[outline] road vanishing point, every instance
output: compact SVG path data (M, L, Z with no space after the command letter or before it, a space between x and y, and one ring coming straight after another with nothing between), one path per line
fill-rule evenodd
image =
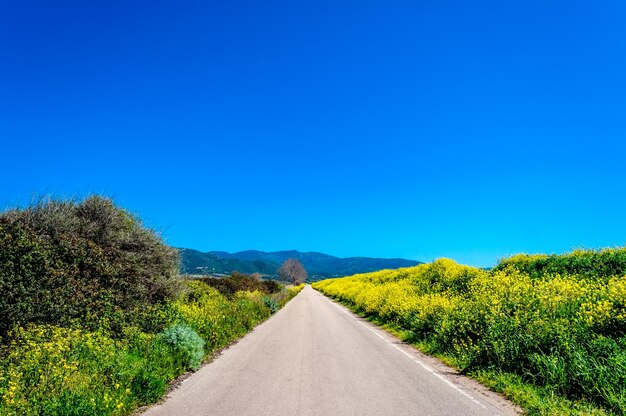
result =
M267 416L410 415L432 416L455 415L514 415L520 412L515 406L476 382L460 375L436 360L423 354L307 286L280 311L172 390L163 402L145 410L144 416Z

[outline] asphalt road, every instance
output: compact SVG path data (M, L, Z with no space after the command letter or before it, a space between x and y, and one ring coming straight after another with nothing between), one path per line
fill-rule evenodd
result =
M149 408L144 414L150 416L203 415L220 416L269 415L273 416L312 415L328 416L343 415L481 415L517 415L516 407L478 384L457 374L437 361L418 352L307 286L302 292L274 316L187 379L161 404Z

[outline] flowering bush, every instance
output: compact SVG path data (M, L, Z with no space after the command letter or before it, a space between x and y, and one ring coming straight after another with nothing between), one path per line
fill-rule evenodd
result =
M14 340L6 355L0 363L0 414L14 415L41 414L121 414L136 403L131 391L124 383L124 377L115 371L117 365L116 361L125 353L126 346L100 333L89 333L79 330L48 326L29 326L15 330Z

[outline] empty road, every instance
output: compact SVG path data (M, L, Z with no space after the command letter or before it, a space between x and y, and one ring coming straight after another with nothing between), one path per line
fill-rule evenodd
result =
M186 380L161 404L149 408L144 414L148 416L222 416L265 415L272 416L315 415L324 416L347 415L424 415L517 415L516 409L508 402L474 382L456 374L430 357L426 357L307 286L302 292L275 315Z

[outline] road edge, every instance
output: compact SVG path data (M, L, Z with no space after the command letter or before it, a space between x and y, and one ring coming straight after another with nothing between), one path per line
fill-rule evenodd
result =
M482 407L480 400L487 402L492 406L505 412L521 415L526 414L523 409L500 393L491 389L478 381L466 375L460 374L458 370L437 358L422 351L416 346L404 341L394 332L373 322L365 316L361 316L348 305L334 299L313 288L316 292L332 302L335 306L394 347L453 389L475 403Z

